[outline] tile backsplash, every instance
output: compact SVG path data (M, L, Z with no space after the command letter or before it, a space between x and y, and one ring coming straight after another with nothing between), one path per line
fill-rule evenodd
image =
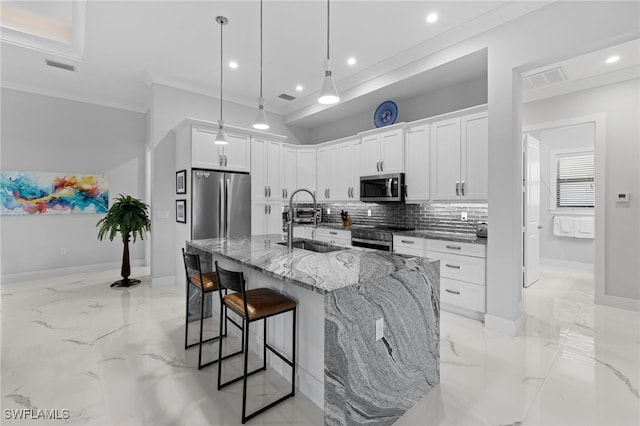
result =
M352 218L353 224L368 225L378 225L382 223L399 226L409 226L422 229L470 234L475 234L474 225L478 222L488 222L488 205L484 203L434 203L426 204L384 203L322 203L321 206L323 211L322 222L341 223L340 210L346 210ZM467 212L467 221L461 221L461 212ZM367 216L370 209L372 216ZM329 208L331 213L326 213Z

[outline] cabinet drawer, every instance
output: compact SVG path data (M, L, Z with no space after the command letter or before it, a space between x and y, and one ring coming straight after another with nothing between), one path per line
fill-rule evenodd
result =
M486 257L486 246L482 244L478 244L459 242L453 242L440 240L426 239L426 248L430 251L436 251L469 256L482 257L482 258Z
M455 306L480 312L485 312L485 287L483 286L457 281L447 278L441 277L440 284L440 297L441 303L449 304Z
M337 238L334 236L331 237L323 236L316 235L316 240L328 243L329 244L341 246L351 246L351 239L341 238Z
M417 250L413 248L408 248L403 246L397 247L394 243L393 251L394 253L413 256L421 257L425 257L425 254L423 250Z
M427 251L426 253L428 258L440 259L440 276L444 277L480 285L484 285L486 281L485 276L486 272L485 259L476 257L455 255L439 252Z
M424 251L425 239L417 237L397 236L393 236L393 245L394 251L407 249L413 251L417 251L421 252L420 256L424 256Z
M323 238L324 239L336 240L337 239L346 239L351 240L351 231L345 230L325 228L316 228L316 238L319 239Z

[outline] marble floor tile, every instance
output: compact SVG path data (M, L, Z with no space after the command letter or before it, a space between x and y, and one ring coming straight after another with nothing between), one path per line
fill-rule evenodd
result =
M197 347L184 351L184 285L152 284L146 268L134 268L133 276L143 277L143 284L129 289L110 289L109 284L119 276L116 270L1 285L1 404L3 409L69 409L70 418L66 420L37 421L0 419L1 425L231 425L240 424L241 382L217 392L217 365L197 371ZM395 424L404 426L447 425L640 425L640 314L593 304L593 275L587 271L545 266L539 282L524 290L525 322L523 335L513 338L485 329L483 323L442 311L440 341L441 381ZM323 425L323 412L298 391L296 396L253 419L249 425ZM249 378L249 410L287 391L288 381L274 371ZM224 364L224 378L241 372L240 356ZM204 361L217 357L217 343L203 346ZM205 321L205 335L218 333L216 320ZM231 351L240 343L232 337L225 342L224 349ZM197 339L199 322L190 325L190 339ZM261 359L253 354L249 365L258 365Z

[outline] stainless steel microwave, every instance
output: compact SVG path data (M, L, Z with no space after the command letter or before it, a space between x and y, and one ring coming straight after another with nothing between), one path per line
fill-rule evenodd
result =
M362 176L360 179L360 200L364 202L393 202L404 201L405 178L404 173L368 176Z

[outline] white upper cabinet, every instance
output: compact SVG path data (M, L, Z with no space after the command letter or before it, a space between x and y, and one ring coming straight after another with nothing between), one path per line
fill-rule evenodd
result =
M488 196L488 116L486 111L431 123L431 198L435 200L486 200Z
M214 141L217 131L211 129L199 128L193 125L192 132L192 167L211 169L245 172L250 172L250 137L247 135L238 134L231 132L227 133L229 143L226 145L216 145Z
M340 145L329 145L318 148L317 153L317 201L336 201L340 199L339 194L339 187L341 179L339 167L340 165Z
M488 200L488 115L486 111L478 114L463 116L461 122L461 134L463 150L462 151L461 172L462 188L462 198L476 200Z
M290 145L283 144L281 150L281 160L282 158L281 169L282 173L281 175L282 197L284 201L288 200L290 194L296 189L297 181L296 170L297 172L297 155L296 148Z
M297 173L296 178L297 184L295 189L301 188L308 189L312 191L316 191L316 148L301 148L297 150ZM307 197L301 202L308 202Z
M340 173L338 178L336 191L338 199L342 201L350 201L359 200L359 184L361 171L362 157L362 142L358 139L340 144L340 148L338 168Z
M281 144L278 142L269 141L263 138L257 137L253 137L251 143L251 155L252 199L269 201L273 200L280 201L282 197L282 189L280 184L281 174Z
M405 130L406 145L405 148L406 167L405 178L405 199L408 201L424 201L429 199L430 191L430 171L428 166L430 162L429 124L422 124L409 127Z
M362 171L363 175L372 175L404 172L403 128L401 127L383 131L377 131L374 133L362 135Z

